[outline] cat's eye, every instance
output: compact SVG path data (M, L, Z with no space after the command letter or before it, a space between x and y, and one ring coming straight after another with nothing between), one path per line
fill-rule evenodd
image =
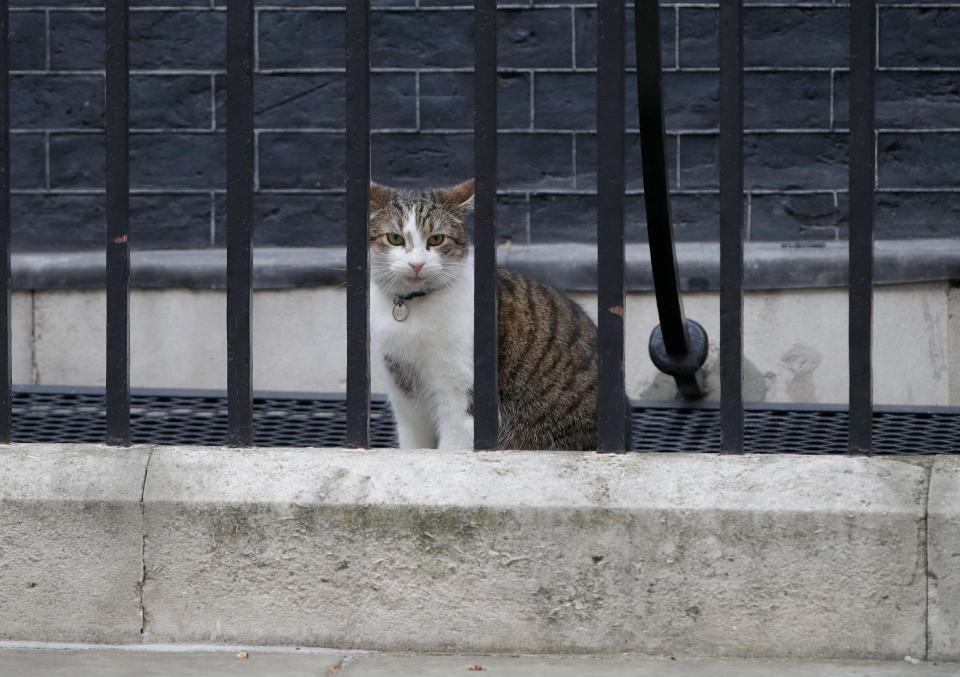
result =
M403 236L397 233L389 233L385 236L387 240L390 245L399 246L404 245L404 240Z
M434 247L438 246L443 243L445 239L445 235L441 234L435 234L430 236L427 240L427 245Z

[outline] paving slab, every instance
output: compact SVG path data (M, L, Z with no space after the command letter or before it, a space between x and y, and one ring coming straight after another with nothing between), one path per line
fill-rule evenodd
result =
M414 675L421 677L489 676L494 677L583 677L587 675L610 677L900 677L955 677L960 674L960 665L906 662L784 661L754 661L711 659L687 659L620 657L503 657L475 656L469 657L371 656L347 662L341 674L345 677L396 677L400 675Z
M0 650L0 677L242 677L324 677L335 674L331 669L341 665L341 656L335 653L266 653L248 652L248 658L238 658L235 652L137 652L125 650Z
M234 651L147 651L103 649L42 650L0 650L0 677L258 677L393 677L413 675L420 677L467 677L472 675L498 677L582 677L587 674L614 677L826 677L955 677L960 674L960 665L902 661L894 662L820 661L754 661L711 659L677 659L628 656L604 657L576 656L493 656L353 655L330 651L299 652L295 651L267 652L252 646L243 659Z

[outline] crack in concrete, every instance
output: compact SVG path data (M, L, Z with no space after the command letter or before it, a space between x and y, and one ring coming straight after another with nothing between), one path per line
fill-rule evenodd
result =
M39 384L40 380L37 351L37 314L36 310L37 298L37 293L34 289L30 294L31 328L30 345L31 377L31 383L35 385Z
M140 622L140 626L139 630L142 643L145 629L146 618L144 604L144 598L143 591L146 578L145 545L145 501L144 503L145 490L150 464L154 450L151 446L148 454L144 469L139 503L140 507L140 577L138 583L138 587Z
M924 486L922 535L923 533L924 574L924 584L925 584L923 605L924 645L924 660L928 660L931 652L930 621L930 582L931 578L930 563L929 512L930 506L930 497L934 463L925 465L926 479Z
M333 674L338 673L343 674L348 669L350 664L360 659L368 657L377 654L366 652L352 652L350 653L342 654L338 661L328 669L328 674Z

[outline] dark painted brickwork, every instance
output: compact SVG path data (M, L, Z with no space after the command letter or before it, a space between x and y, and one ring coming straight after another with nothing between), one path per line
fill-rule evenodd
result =
M756 241L845 238L847 198L847 8L831 1L748 2L746 14L746 179L749 236ZM135 247L200 247L224 244L225 13L223 0L131 0L132 237ZM596 161L595 122L596 10L588 3L564 0L529 0L500 6L500 227L504 237L533 242L594 240ZM103 0L12 0L14 231L19 250L48 250L101 246L103 227ZM338 0L257 0L257 243L263 245L324 245L344 242L344 14ZM879 12L878 139L878 237L960 236L960 2L881 2ZM372 30L373 172L378 181L410 185L451 183L472 174L472 17L466 0L373 0ZM662 18L669 157L677 233L682 240L714 239L717 232L717 3L664 3ZM645 238L635 80L628 76L628 231L632 240ZM629 11L628 65L636 64Z

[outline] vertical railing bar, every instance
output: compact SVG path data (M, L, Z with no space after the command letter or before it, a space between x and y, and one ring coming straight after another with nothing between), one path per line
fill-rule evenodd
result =
M680 392L685 398L701 398L706 393L696 372L707 358L709 337L700 325L686 319L682 301L672 226L670 196L666 163L660 28L660 8L658 0L642 0L635 3L635 20L638 110L643 166L644 200L646 209L648 241L658 314L660 323L651 336L649 347L651 357L658 368L673 376Z
M105 61L106 71L105 127L106 131L106 295L107 299L106 334L106 439L108 444L119 445L130 444L129 410L129 280L130 270L129 247L129 87L128 2L123 0L105 3L106 49Z
M743 200L743 61L742 0L725 0L720 4L719 17L720 55L720 137L719 142L720 186L720 251L721 265L720 332L721 448L725 451L742 451L744 443L744 416L742 382L743 344L743 249L744 227Z
M625 451L627 442L627 426L624 369L624 293L625 153L624 149L625 105L624 83L625 71L625 13L623 0L606 0L598 4L597 139L598 156L597 189L598 211L598 406L597 417L599 450L611 452Z
M348 350L347 361L347 446L363 448L369 446L370 411L369 321L368 224L370 169L369 24L369 0L346 0L346 113L347 321Z
M253 96L254 0L229 0L227 8L227 330L228 444L236 446L250 446L253 442L252 369L251 340L252 236L254 197L254 159Z
M474 40L475 58L474 93L475 111L475 257L474 378L474 445L476 449L493 449L497 447L498 429L498 290L496 268L496 225L495 221L497 174L497 31L496 0L474 0Z
M850 93L849 97L850 141L849 178L850 208L849 262L849 450L856 452L866 452L872 449L872 326L873 244L875 173L875 110L874 95L875 37L875 0L854 0L850 5Z
M687 338L673 238L667 173L664 148L664 122L662 102L662 83L660 43L660 9L658 0L639 0L635 10L639 123L641 140L647 227L655 292L664 344L670 353L683 355L687 352Z
M9 23L8 0L0 0L0 443L10 443L12 433L12 379L11 278L11 259L9 125Z

